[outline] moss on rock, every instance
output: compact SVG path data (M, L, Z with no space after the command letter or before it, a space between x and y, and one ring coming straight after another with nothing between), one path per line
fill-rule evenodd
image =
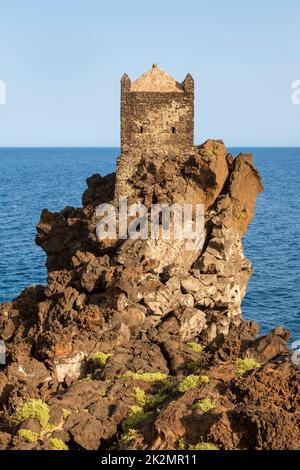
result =
M41 426L41 428L45 430L49 425L49 407L45 402L40 399L30 399L30 400L18 406L15 410L11 417L12 422L16 424L20 424L28 419L37 419Z
M140 372L142 373L134 372L130 372L130 371L123 374L122 374L120 378L131 378L135 380L140 380L148 382L164 381L167 379L167 375L163 373L159 372Z
M260 363L258 362L253 358L247 358L243 359L239 358L238 360L237 358L236 365L235 374L240 377L244 375L246 373L252 370L257 369L261 367Z
M68 446L60 439L56 438L50 438L50 442L53 448L53 449L58 450L69 450Z
M215 407L210 398L203 398L205 399L198 400L193 406L194 409L196 409L206 412L214 408Z
M18 436L23 439L27 442L33 443L37 442L38 438L38 434L37 433L27 429L19 429L18 432Z
M90 360L93 362L96 367L98 366L103 367L106 363L109 357L110 357L114 354L109 353L105 353L100 351L99 352L95 352L90 355Z
M178 384L176 388L180 393L184 393L189 390L192 389L196 388L198 386L202 383L209 383L209 377L206 375L195 375L191 374L183 378Z
M204 347L200 344L195 342L189 342L188 341L187 346L195 352L199 353L203 351Z

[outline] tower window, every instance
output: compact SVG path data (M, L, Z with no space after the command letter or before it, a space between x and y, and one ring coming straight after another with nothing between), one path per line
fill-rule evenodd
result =
M176 128L174 127L172 127L172 133L175 134L176 132Z
M140 133L142 134L144 130L142 125L140 128Z

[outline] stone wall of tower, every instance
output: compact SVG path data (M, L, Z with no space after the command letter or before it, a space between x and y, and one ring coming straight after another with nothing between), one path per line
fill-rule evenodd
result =
M183 92L134 92L130 91L130 79L126 75L122 77L121 86L121 152L141 150L150 148L158 148L171 146L175 149L181 147L188 147L193 145L194 139L194 86L192 77L188 75L183 83Z
M152 154L155 159L162 158L168 155L178 155L189 151L194 144L194 81L189 73L182 84L182 91L176 92L131 92L131 81L126 74L122 77L121 84L121 153L118 159L117 166L115 197L116 203L120 196L129 196L133 194L130 184L130 178L133 174L140 159L146 154Z

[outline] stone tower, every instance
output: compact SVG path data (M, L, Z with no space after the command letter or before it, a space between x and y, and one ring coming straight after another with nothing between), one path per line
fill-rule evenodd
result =
M116 197L130 195L130 176L139 159L146 154L152 154L157 158L163 155L172 156L189 150L194 144L194 81L191 75L187 75L181 84L165 72L153 64L152 68L136 80L132 82L126 73L121 80L121 155L118 160L117 166Z

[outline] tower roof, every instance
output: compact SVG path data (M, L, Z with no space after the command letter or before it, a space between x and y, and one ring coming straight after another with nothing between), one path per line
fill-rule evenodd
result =
M131 91L136 92L175 92L182 93L184 90L181 84L179 83L172 77L161 69L155 64L153 64L151 69L146 72L137 79L131 84Z

